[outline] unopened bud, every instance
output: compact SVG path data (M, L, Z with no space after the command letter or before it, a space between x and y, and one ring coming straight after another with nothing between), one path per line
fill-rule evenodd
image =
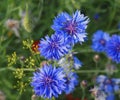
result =
M37 100L37 97L34 93L31 98L31 100Z
M82 88L83 87L86 87L87 85L87 81L85 80L84 79L81 83Z
M100 60L100 56L97 54L95 55L94 55L93 59L96 63Z
M23 61L25 61L25 57L24 56L20 56L20 60Z

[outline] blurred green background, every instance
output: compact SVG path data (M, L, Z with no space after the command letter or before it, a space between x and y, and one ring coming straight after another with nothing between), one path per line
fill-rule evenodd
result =
M90 22L87 29L88 35L88 40L82 45L76 45L75 50L81 51L80 52L77 56L83 63L84 68L83 66L80 70L94 70L95 68L95 62L93 61L93 57L96 53L92 51L90 47L92 34L96 31L100 29L107 32L111 34L120 34L120 0L1 0L0 5L0 90L4 92L6 96L6 100L31 100L31 97L33 93L32 89L29 84L25 89L26 91L21 93L21 95L17 89L13 88L17 83L18 80L14 77L13 71L9 70L7 70L8 65L7 62L7 56L13 54L11 53L16 52L18 57L19 56L24 56L28 57L30 53L29 52L29 51L24 50L23 47L22 41L28 39L38 40L48 34L49 35L53 34L54 31L51 28L52 23L53 25L53 20L58 13L65 11L71 14L77 10L81 10L82 14L83 13L90 18ZM9 29L7 29L5 24L8 19L12 19L17 20L21 22L21 16L25 14L24 13L26 9L26 4L28 4L29 15L29 19L33 22L30 24L34 26L32 32L28 33L21 24L18 30L20 35L20 38L16 37L14 33L14 32ZM92 84L92 80L94 76L93 73L79 73L80 79L81 80L88 80L89 83ZM101 59L98 65L100 70L101 69L105 70L105 65L107 61L107 59L105 55L104 54L100 54ZM76 97L81 98L82 96L80 87L78 86L76 90L73 93L74 97ZM90 95L89 90L89 86L86 90L86 97L90 99L87 100L93 100ZM33 75L29 73L28 72L28 76L24 76L23 78L27 79ZM115 77L119 77L120 73L116 73L112 75ZM65 100L64 95L59 98L59 100ZM19 64L15 67L16 66L12 66L16 68L20 65ZM116 66L120 69L119 65Z

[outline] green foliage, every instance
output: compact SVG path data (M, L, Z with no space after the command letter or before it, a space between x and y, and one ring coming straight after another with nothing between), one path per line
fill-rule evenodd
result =
M79 75L80 76L80 80L85 80L85 79L89 81L89 86L93 85L94 83L93 79L98 73L101 74L103 73L106 74L105 67L106 62L109 62L104 54L100 54L100 58L101 58L99 62L97 62L97 66L100 70L104 70L100 72L94 72L94 70L98 68L96 68L96 62L94 62L93 58L96 53L92 51L90 47L91 43L91 37L94 32L99 29L101 29L105 31L110 33L110 35L114 34L115 33L120 34L120 30L118 28L118 24L120 21L120 1L118 0L2 0L2 2L0 2L0 90L2 90L5 94L7 99L5 100L30 100L32 95L33 95L32 89L30 86L30 80L32 75L32 71L36 71L36 66L40 67L40 62L42 58L39 57L39 54L37 55L32 51L31 46L33 42L33 40L38 40L46 35L50 35L54 32L51 28L51 26L53 22L54 17L59 13L63 11L66 11L72 14L76 9L78 9L90 18L90 22L88 26L87 33L88 31L88 41L82 45L77 44L74 51L79 51L79 52L76 56L82 61L84 65L83 66L80 70L86 70L87 68L87 71L81 71ZM14 31L9 28L7 28L5 24L8 19L12 19L20 21L19 22L20 26L18 30L20 36L19 38L15 36ZM74 97L82 98L82 94L81 92L82 90L79 85L73 93L72 93ZM92 100L92 99L88 90L90 89L86 88L85 89L85 97L90 98L87 100ZM120 77L120 72L118 72L111 75L115 77ZM99 14L99 18L95 20L94 16L95 14ZM64 95L58 98L60 100L65 100L65 99ZM118 70L120 70L120 65L117 65ZM26 10L26 3L28 6L28 10ZM22 56L25 59L21 59ZM30 50L23 49L26 48Z

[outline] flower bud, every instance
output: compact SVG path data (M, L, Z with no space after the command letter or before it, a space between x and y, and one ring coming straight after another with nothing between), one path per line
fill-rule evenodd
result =
M87 85L87 81L85 80L84 79L81 83L81 87L86 87Z
M26 57L25 59L25 56L20 56L20 60L22 61L25 61Z
M37 100L37 97L34 93L31 98L31 100Z
M100 57L97 53L96 56L95 54L93 58L94 62L96 62L97 63L100 59Z
M23 19L23 26L27 32L31 32L33 27L32 23L32 19L30 17L28 10L28 6L26 6L26 13Z

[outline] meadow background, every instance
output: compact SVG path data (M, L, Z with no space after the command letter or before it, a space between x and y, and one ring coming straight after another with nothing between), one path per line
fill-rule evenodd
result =
M79 75L81 81L83 80L87 80L88 82L88 86L86 89L85 93L85 97L89 100L93 100L93 99L90 94L89 89L90 87L94 86L93 80L95 76L95 68L96 64L93 59L94 55L99 54L93 51L92 52L91 46L92 42L91 41L93 33L98 30L102 30L109 33L110 35L115 34L120 34L120 0L1 0L0 5L0 90L4 92L6 96L6 100L30 100L33 93L32 88L29 84L25 87L25 91L21 93L18 90L21 86L16 82L21 80L27 83L29 79L32 75L32 72L26 71L26 75L19 80L15 78L15 73L14 75L15 69L20 67L20 63L16 63L15 66L8 66L8 56L16 52L18 58L19 57L23 57L29 58L30 54L29 50L23 49L23 40L31 39L34 40L39 40L46 35L50 35L54 32L51 28L52 23L53 25L53 20L58 13L65 11L71 14L77 10L81 10L82 14L83 13L90 18L90 22L89 22L87 30L88 36L88 40L81 45L79 44L76 45L75 50L80 52L76 56L83 62L83 66L80 70ZM30 21L32 21L31 25L33 25L34 29L30 33L25 30L24 26L20 25L19 31L20 35L20 38L16 37L14 33L14 32L9 29L6 28L5 22L9 19L14 19L20 21L21 21L21 16L20 18L21 13L25 11L26 9L26 4L28 4L29 16ZM102 74L106 75L105 71L105 66L108 59L107 58L105 54L101 53L99 53L100 57L100 61L98 63L98 70L104 70L100 72L97 74ZM81 89L79 85L74 92L71 94L75 97L81 98L82 96ZM120 77L120 72L117 72L110 76L113 77ZM61 100L65 100L65 96L63 94L62 96L57 99ZM117 66L118 70L120 70L120 66L119 64L115 65ZM17 89L13 87L17 85Z

